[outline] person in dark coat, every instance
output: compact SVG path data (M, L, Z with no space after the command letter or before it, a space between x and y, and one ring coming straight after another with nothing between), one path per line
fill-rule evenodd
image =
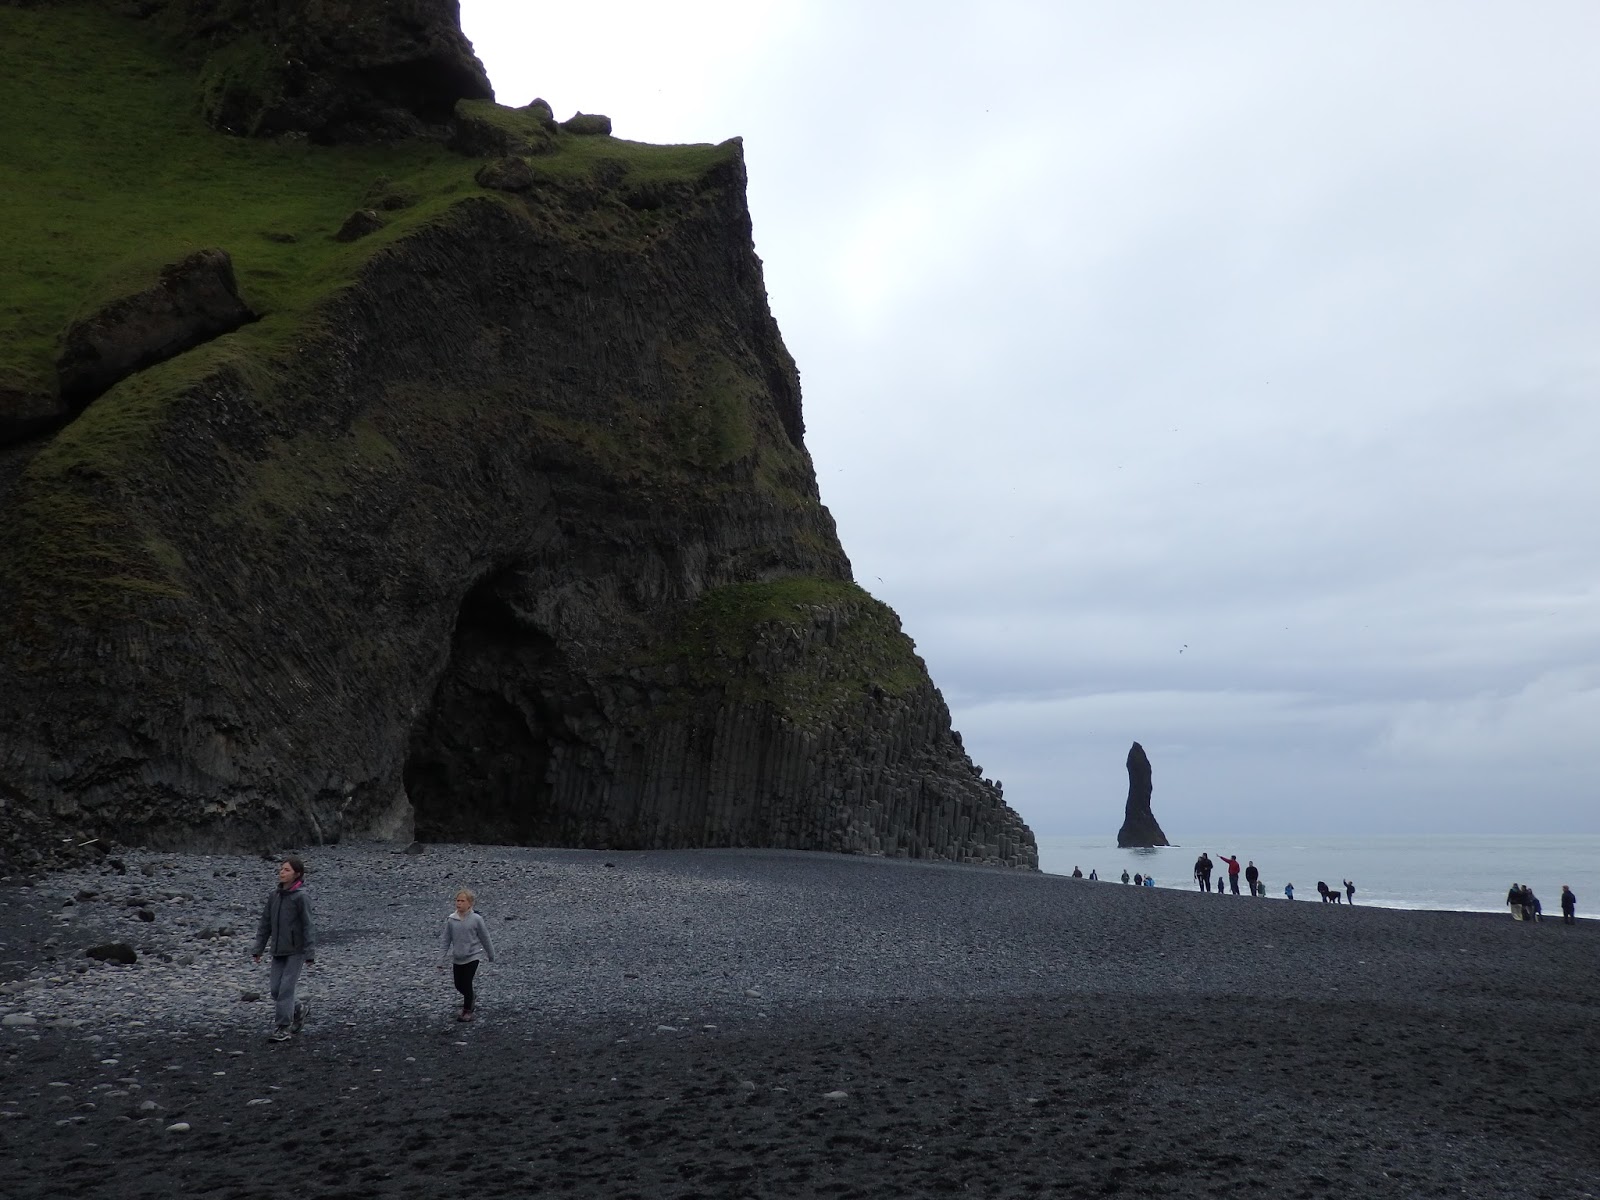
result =
M1244 873L1249 889L1251 896L1258 896L1258 889L1259 871L1251 859L1246 868Z
M313 965L315 958L315 933L311 910L304 888L304 863L297 858L287 858L278 867L278 885L268 897L259 923L252 958L257 964L270 941L272 958L270 986L276 1024L271 1040L281 1042L300 1032L309 1011L309 1003L296 1000L296 989L303 967Z
M1202 852L1194 865L1194 876L1201 890L1209 892L1211 888L1211 877L1214 865L1207 854Z
M1575 914L1576 898L1569 885L1563 885L1560 900L1560 904L1564 924L1575 924Z
M1353 897L1356 889L1352 881L1346 879L1343 881L1347 902L1353 905Z
M1522 890L1524 914L1524 918L1542 922L1542 905L1529 885L1523 885Z

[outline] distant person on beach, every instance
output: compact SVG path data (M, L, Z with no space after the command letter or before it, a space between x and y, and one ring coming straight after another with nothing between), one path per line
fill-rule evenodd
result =
M309 1008L308 1002L296 1000L296 990L302 968L313 965L315 956L315 932L310 906L304 888L304 864L299 858L288 858L279 863L277 886L267 899L258 926L252 958L258 964L270 941L271 953L270 994L274 1002L275 1030L269 1037L274 1041L283 1043L302 1030Z
M463 889L455 896L455 909L443 923L442 952L452 963L454 988L462 995L463 1007L457 1019L464 1022L473 1021L475 1004L474 977L481 961L494 961L494 953L487 925L482 916L474 911L475 895L470 889Z
M1071 874L1071 878L1083 878L1083 874L1080 868L1075 865Z
M1099 878L1096 869L1092 868L1087 878L1092 881L1098 881Z
M1294 899L1294 886L1292 882L1288 882L1285 886L1284 892L1287 899L1291 901Z
M1525 918L1537 921L1542 921L1542 905L1529 885L1524 885L1522 890L1523 894L1523 903Z
M1201 891L1211 891L1211 877L1213 869L1213 863L1203 851L1194 866L1194 876Z
M1121 882L1127 885L1130 881L1130 877L1125 868L1121 875Z
M1153 876L1147 874L1144 878L1143 886L1148 887L1154 887L1155 885Z
M1564 924L1575 924L1575 916L1576 898L1569 885L1563 885L1560 900L1560 904Z
M1346 879L1343 881L1347 902L1353 905L1353 897L1356 889L1352 881Z
M1232 894L1239 895L1239 877L1241 868L1238 859L1235 857L1219 854L1218 859L1228 864L1228 879ZM1221 891L1220 880L1218 890Z
M1248 884L1250 893L1253 897L1259 894L1257 885L1260 877L1259 871L1256 867L1252 860L1250 860L1244 873Z
M1514 920L1524 920L1522 885L1514 882L1508 890L1506 901Z

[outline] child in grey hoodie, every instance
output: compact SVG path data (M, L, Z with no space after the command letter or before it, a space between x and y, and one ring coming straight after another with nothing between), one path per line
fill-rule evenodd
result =
M269 896L260 919L252 956L258 964L270 941L272 949L270 993L275 1003L276 1030L271 1036L272 1041L283 1042L302 1030L309 1008L308 1001L297 1000L296 991L302 968L311 966L315 959L315 932L310 906L303 888L305 869L301 859L291 857L282 861L278 869L278 886Z
M482 916L474 911L475 893L463 888L455 897L455 909L444 922L441 951L452 962L455 988L463 996L463 1008L457 1020L470 1021L474 1019L474 978L480 961L494 961L494 953L487 925Z

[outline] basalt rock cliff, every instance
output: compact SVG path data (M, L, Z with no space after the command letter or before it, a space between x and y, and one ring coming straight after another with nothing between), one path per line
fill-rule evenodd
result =
M893 613L854 584L805 447L798 374L771 316L752 239L741 145L650 147L613 138L600 116L557 124L547 106L497 107L448 2L107 3L0 3L0 102L10 121L0 172L26 184L1 196L0 472L0 856L27 866L94 837L173 847L258 846L372 835L608 847L775 846L1036 866L1033 835L966 756L943 701Z

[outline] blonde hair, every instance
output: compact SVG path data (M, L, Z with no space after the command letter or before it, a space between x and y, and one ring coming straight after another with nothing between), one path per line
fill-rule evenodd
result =
M464 887L458 891L454 898L459 899L463 897L467 898L470 904L475 902L475 895L473 891Z

